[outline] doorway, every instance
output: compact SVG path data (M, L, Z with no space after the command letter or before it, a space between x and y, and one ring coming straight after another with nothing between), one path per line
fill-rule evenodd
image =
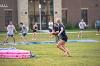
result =
M8 25L11 20L12 22L12 10L5 10L5 26L7 26Z
M81 10L81 19L85 19L83 20L87 23L85 24L88 24L88 8L84 8L82 9Z
M28 6L29 18L29 22L32 27L32 23L37 23L38 27L39 30L40 28L41 25L41 29L44 30L48 29L48 23L50 20L52 16L52 21L53 19L53 0L28 0L29 5ZM41 10L40 12L39 4L41 4ZM40 15L41 15L41 24L40 21ZM31 26L30 28L32 29ZM40 14L40 13L41 13L41 14Z

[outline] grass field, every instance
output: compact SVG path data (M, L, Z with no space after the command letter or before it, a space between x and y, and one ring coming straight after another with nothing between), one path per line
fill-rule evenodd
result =
M82 42L84 43L66 43L66 47L67 45L69 49L70 49L72 57L64 57L62 51L58 51L60 50L57 48L56 49L56 44L42 44L34 45L36 44L32 45L17 45L15 46L7 45L3 46L5 45L0 45L0 47L5 48L14 47L18 49L28 50L32 51L32 53L37 55L37 57L36 58L24 59L0 59L0 66L100 66L100 42L92 43L88 43ZM100 40L100 35L98 36L95 35L95 32L87 32L85 36L81 39L87 39ZM48 38L48 34L40 34L42 33L38 34L37 35L38 40L35 41L50 41L55 39L52 39ZM77 34L68 34L69 39L77 39ZM19 35L14 36L16 37L16 41L18 42L23 41L19 36ZM0 41L3 41L5 37L5 35L0 35ZM26 41L32 41L31 38L32 40L32 35L27 36L28 40ZM10 41L13 39L9 40Z

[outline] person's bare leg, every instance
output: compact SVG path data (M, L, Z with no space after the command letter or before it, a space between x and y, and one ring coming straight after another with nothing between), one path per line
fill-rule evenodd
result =
M27 36L24 36L25 42L28 41Z
M99 35L99 28L97 28L96 35Z
M82 30L80 36L82 40L83 35L83 31Z
M6 45L5 43L7 43L9 36L7 36L5 42L4 40L3 44Z
M62 40L61 39L58 43L57 47L64 52L64 56L66 56L71 57L71 56L68 49L65 47L65 42Z
M25 36L23 36L23 41L26 42L27 41L27 37Z
M66 50L65 55L66 57L68 54L69 58L71 56L69 52L69 50L70 49L66 48L65 44L61 46Z
M34 32L32 35L32 40L34 40Z
M36 31L34 34L34 40L36 40Z
M62 40L60 40L57 45L58 48L64 52L66 52L66 51L62 46L63 43Z
M34 31L32 40L36 40L35 35L36 37L36 33Z
M15 43L15 39L13 35L14 45L17 45Z
M22 38L23 42L25 42L25 38L22 34L21 36L21 40Z
M78 36L78 40L80 37L81 31L80 33L79 31Z

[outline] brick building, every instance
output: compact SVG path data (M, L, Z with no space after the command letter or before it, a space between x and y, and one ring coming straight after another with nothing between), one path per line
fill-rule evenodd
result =
M89 26L90 27L94 27L95 20L100 19L100 12L99 14L100 10L100 0L74 0L76 1L70 0L0 0L0 31L2 31L7 30L4 28L8 25L9 21L12 21L14 25L19 26L17 25L21 22L23 22L27 27L32 28L29 26L33 23L38 23L39 29L47 29L48 27L48 23L50 19L54 20L54 22L57 17L61 18L65 19L66 24L67 23L69 22L73 24L74 25L75 25L82 19L86 20L85 21Z
M100 0L73 0L75 1L71 0L63 0L62 3L62 17L66 19L66 22L69 22L75 25L82 19L84 19L84 21L90 26L88 27L94 28L95 22L97 19L100 19Z

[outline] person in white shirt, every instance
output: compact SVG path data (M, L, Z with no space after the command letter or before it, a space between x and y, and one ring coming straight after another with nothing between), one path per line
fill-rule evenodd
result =
M79 26L80 32L78 34L78 38L82 38L83 30L85 29L86 25L86 24L82 18L81 22L79 22Z
M53 29L53 23L51 19L48 24L49 31L50 33L50 37L52 37L52 34L51 33Z
M13 26L12 21L10 21L8 26L7 27L7 36L5 41L4 42L4 46L6 42L7 43L8 38L11 37L12 37L14 41L14 45L15 45L15 41L14 34L14 29L16 33L17 32L14 25Z

